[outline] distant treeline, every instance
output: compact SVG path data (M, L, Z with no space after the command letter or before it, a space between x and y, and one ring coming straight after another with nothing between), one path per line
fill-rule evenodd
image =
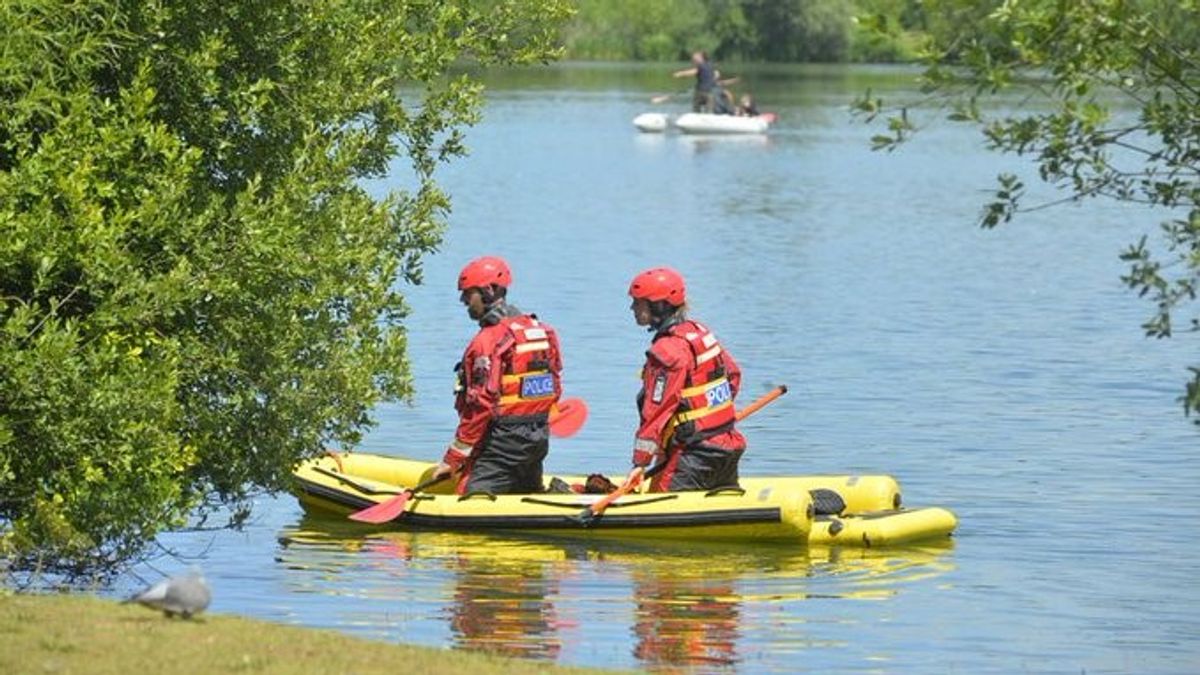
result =
M684 58L694 49L706 49L715 59L786 62L889 62L914 60L923 38L932 31L953 29L948 19L927 16L925 0L581 0L565 35L568 59L669 61Z
M707 50L717 60L785 62L901 62L917 60L923 46L932 42L941 47L944 60L955 61L959 35L971 33L971 27L1004 4L1000 0L578 0L578 12L565 30L567 59L666 61L685 59L695 49ZM1200 39L1200 23L1195 12L1195 0L1127 0L1130 5L1149 15L1163 34L1182 39Z

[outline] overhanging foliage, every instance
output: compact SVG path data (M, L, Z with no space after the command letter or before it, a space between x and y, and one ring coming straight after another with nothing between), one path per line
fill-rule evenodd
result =
M480 86L468 77L446 77L448 66L465 59L485 65L537 62L555 57L556 28L570 11L560 0L449 1L393 0L220 2L209 0L86 0L15 0L0 11L0 292L0 550L12 568L81 572L126 560L166 527L179 526L198 508L232 507L241 516L251 491L284 488L292 465L332 444L353 445L371 422L369 411L380 401L411 394L402 323L407 310L396 284L421 280L421 257L438 246L448 200L433 181L436 164L463 152L461 128L478 118ZM381 176L398 153L411 160L413 182L381 201L360 188L361 179Z

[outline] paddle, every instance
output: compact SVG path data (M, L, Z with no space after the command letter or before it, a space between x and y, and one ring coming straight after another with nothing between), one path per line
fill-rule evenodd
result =
M588 406L581 398L569 398L559 400L551 411L549 418L549 427L552 434L559 437L568 437L574 435L586 421L588 413Z
M662 471L668 463L664 461L647 470L642 467L635 467L630 473L624 483L613 492L583 509L574 519L584 526L590 526L614 501L632 491L646 478L652 477ZM787 385L779 385L757 399L748 406L738 411L735 418L740 421L764 407L787 392Z
M786 385L778 385L746 407L741 409L737 412L736 419L739 421L753 414L766 405L772 402L781 396L787 393L788 389Z
M450 474L434 477L422 482L413 488L404 490L394 497L351 514L349 518L356 521L377 524L388 522L402 515L408 502L414 493L422 491L449 478ZM548 423L552 434L563 437L570 436L577 432L586 420L588 412L587 404L580 398L561 399L551 411Z
M690 88L678 93L656 95L650 98L650 102L654 104L659 104L679 96L692 95L692 89Z
M417 492L423 491L437 484L450 478L452 474L444 474L439 476L435 476L423 481L413 488L404 490L396 496L367 508L348 515L351 520L375 524L386 523L404 514L407 501Z

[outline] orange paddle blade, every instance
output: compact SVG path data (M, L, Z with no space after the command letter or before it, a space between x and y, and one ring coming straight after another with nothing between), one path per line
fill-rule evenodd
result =
M550 431L553 435L561 437L568 437L575 434L587 420L588 408L585 402L578 397L559 400L549 415L549 423Z
M441 476L436 476L420 483L413 488L405 490L398 495L387 500L353 513L347 516L352 520L374 524L380 524L388 522L403 515L407 503L416 492L422 491L451 477L449 473Z
M374 524L379 524L389 522L405 512L405 507L412 494L412 490L406 490L400 494L367 508L351 514L347 516L352 520Z

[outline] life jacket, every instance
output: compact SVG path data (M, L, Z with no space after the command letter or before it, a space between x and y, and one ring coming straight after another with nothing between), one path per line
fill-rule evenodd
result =
M497 416L523 416L548 414L562 392L558 370L561 356L555 352L554 328L539 322L534 315L503 318L499 323L507 329L507 335L500 340L496 350L502 361L502 368Z
M675 443L687 445L704 440L728 429L736 420L732 387L727 378L722 348L715 335L704 326L694 321L684 321L669 328L664 334L683 339L689 346L692 358L681 393L681 401L664 434L664 441L669 441L672 434Z

